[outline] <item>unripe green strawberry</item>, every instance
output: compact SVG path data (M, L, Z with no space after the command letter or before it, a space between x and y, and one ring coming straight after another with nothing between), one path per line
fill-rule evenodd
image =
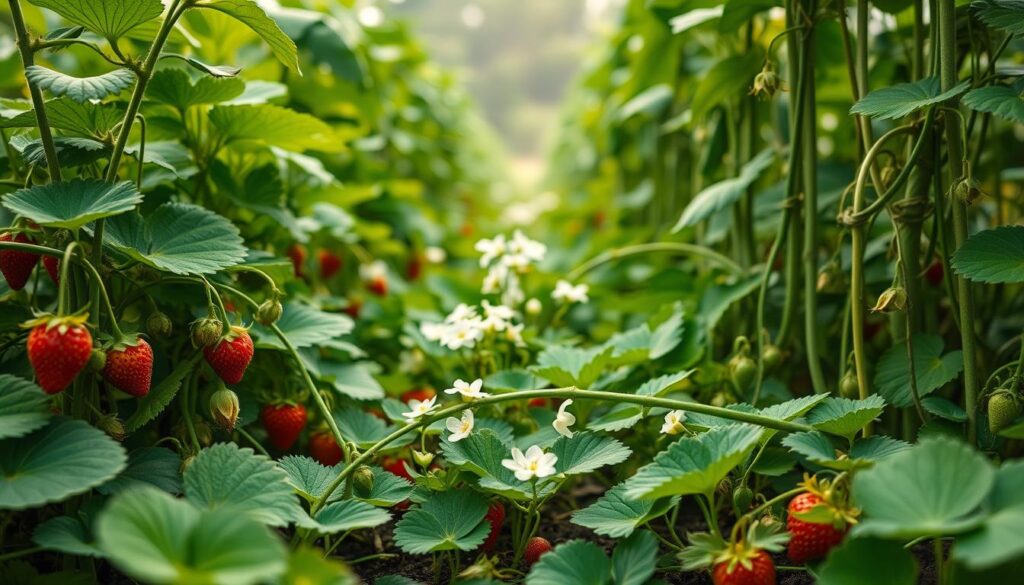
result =
M198 320L193 323L191 333L192 344L196 347L200 347L204 348L219 343L223 327L221 321L212 317L207 317Z
M729 371L731 380L739 392L745 392L751 388L756 379L757 373L757 366L753 359L744 354L733 356L729 363Z
M98 348L94 348L91 353L88 363L88 366L90 370L98 373L103 371L106 366L107 358L107 353Z
M165 337L171 334L173 327L172 323L167 315L159 311L154 311L148 318L146 324L147 331L151 338L158 339Z
M372 469L365 465L361 465L354 473L352 477L354 492L358 497L365 498L369 496L372 491L374 484L374 474Z
M783 353L776 345L767 344L762 351L762 359L765 369L770 371L780 366L783 360Z
M849 369L840 381L840 392L843 397L853 399L859 397L859 387L857 377L853 369Z
M989 429L994 434L998 433L1009 426L1021 413L1021 406L1019 400L1015 394L1007 390L1001 390L994 393L989 397L988 406Z
M283 306L278 298L275 296L266 300L258 307L256 319L261 325L268 326L278 321L283 313Z
M738 515L742 515L748 511L753 500L754 495L752 489L745 485L740 485L735 488L733 492L733 505Z

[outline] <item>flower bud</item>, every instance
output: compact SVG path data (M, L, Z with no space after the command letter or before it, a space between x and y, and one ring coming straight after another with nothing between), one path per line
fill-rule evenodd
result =
M196 347L207 347L215 344L220 340L222 331L222 323L218 319L211 317L207 317L198 320L193 323L191 333L192 344Z
M895 286L886 290L879 296L875 306L871 310L873 312L892 313L902 311L906 308L907 297L906 290L902 287Z
M433 462L434 458L434 454L413 450L413 457L416 463L421 467L425 469Z
M258 307L256 319L261 325L268 326L278 321L283 313L283 307L276 294L273 297L266 300Z
M764 66L761 72L756 75L754 81L750 94L757 96L764 96L771 98L782 87L778 76L771 61L767 61Z
M525 310L528 315L535 316L541 313L543 307L540 300L536 298L530 298L526 303Z
M209 401L209 405L211 417L217 425L226 430L232 431L237 421L240 409L238 397L234 391L226 388L222 388L212 394Z
M105 415L97 420L97 426L112 438L118 441L122 441L126 435L126 431L122 421L115 416L111 415Z
M159 311L154 311L148 318L146 322L147 333L153 338L160 338L165 337L171 334L173 326L171 321L166 314Z
M354 471L352 478L354 491L357 496L363 498L368 497L372 490L374 483L374 474L372 469L366 465L362 465Z

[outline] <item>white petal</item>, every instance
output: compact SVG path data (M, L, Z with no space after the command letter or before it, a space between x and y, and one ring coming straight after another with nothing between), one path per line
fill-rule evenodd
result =
M533 471L525 470L517 470L515 473L515 477L520 481L529 481L534 475Z
M538 460L543 454L543 450L537 445L533 445L526 451L525 455L527 460Z
M461 431L462 424L460 420L454 417L450 417L446 419L446 427L449 431L453 433L457 433Z

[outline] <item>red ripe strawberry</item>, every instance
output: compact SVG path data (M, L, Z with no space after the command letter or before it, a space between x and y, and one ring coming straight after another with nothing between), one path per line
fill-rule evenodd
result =
M55 285L59 286L60 276L60 262L56 256L44 256L42 260L45 270Z
M540 397L535 398L528 399L528 408L550 408L551 402L548 398Z
M128 345L120 344L107 352L105 365L102 373L105 380L116 388L136 397L141 397L147 395L151 385L153 362L153 352L151 346L141 338L136 338L136 345Z
M342 460L342 452L340 447L332 435L327 432L317 432L311 434L309 438L308 447L309 452L312 458L321 464L327 466L333 466Z
M301 405L283 403L274 405L267 404L261 409L260 418L270 440L276 449L283 452L289 450L298 438L307 421L307 412L305 407Z
M368 284L368 290L375 295L382 297L386 296L388 292L388 283L386 278L382 276L375 276Z
M338 272L342 266L342 259L334 253L328 250L320 249L317 253L320 273L320 277L325 280L330 278Z
M525 548L524 557L528 565L533 565L539 560L542 555L552 550L552 546L548 540L539 536L535 536L528 540Z
M401 459L393 458L388 458L383 461L383 468L393 474L406 479L410 481L414 481L412 476L407 469L405 461Z
M24 288L35 266L39 259L39 255L34 253L10 249L0 249L0 270L11 289L16 291ZM24 233L17 234L5 233L0 236L0 242L34 243Z
M213 345L203 348L205 359L222 380L228 384L236 384L242 380L245 371L253 356L254 348L252 340L245 328L234 326L229 334Z
M775 585L776 581L775 565L770 555L763 550L755 553L748 560L750 568L745 567L741 562L721 562L715 565L712 570L712 578L714 585Z
M27 353L40 387L48 394L53 394L63 391L73 380L89 361L92 350L92 336L83 325L86 317L65 317L46 320L36 325L30 333L27 342Z
M420 389L416 389L410 390L402 394L400 398L403 403L408 403L412 400L417 400L421 402L436 396L435 390L428 388L422 388Z
M408 261L406 271L407 278L411 281L415 281L421 278L423 266L423 258L416 252Z
M787 554L790 560L797 564L802 564L808 561L825 557L829 551L843 540L846 531L835 528L832 524L814 523L808 522L796 517L797 513L808 511L823 501L817 493L805 492L793 498L788 505L787 529L791 534Z
M287 256L292 260L294 275L300 278L304 275L304 266L307 256L306 248L302 245L297 243L290 246L286 252Z
M351 298L343 309L343 311L347 314L353 319L358 319L363 303L362 299L358 298Z
M488 553L492 552L495 547L506 516L505 508L501 502L493 502L489 507L485 518L491 525L490 531L482 546L482 550Z

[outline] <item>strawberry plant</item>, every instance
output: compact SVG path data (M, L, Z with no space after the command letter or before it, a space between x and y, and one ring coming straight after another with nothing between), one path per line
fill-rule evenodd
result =
M1024 342L1019 312L1024 274L1021 180L1024 2L988 0L810 0L709 2L622 0L617 24L572 87L539 196L513 193L499 146L454 76L431 60L409 23L387 17L370 3L328 0L8 0L0 15L0 583L295 584L521 583L528 585L952 583L1017 582L1024 573L1023 437Z

